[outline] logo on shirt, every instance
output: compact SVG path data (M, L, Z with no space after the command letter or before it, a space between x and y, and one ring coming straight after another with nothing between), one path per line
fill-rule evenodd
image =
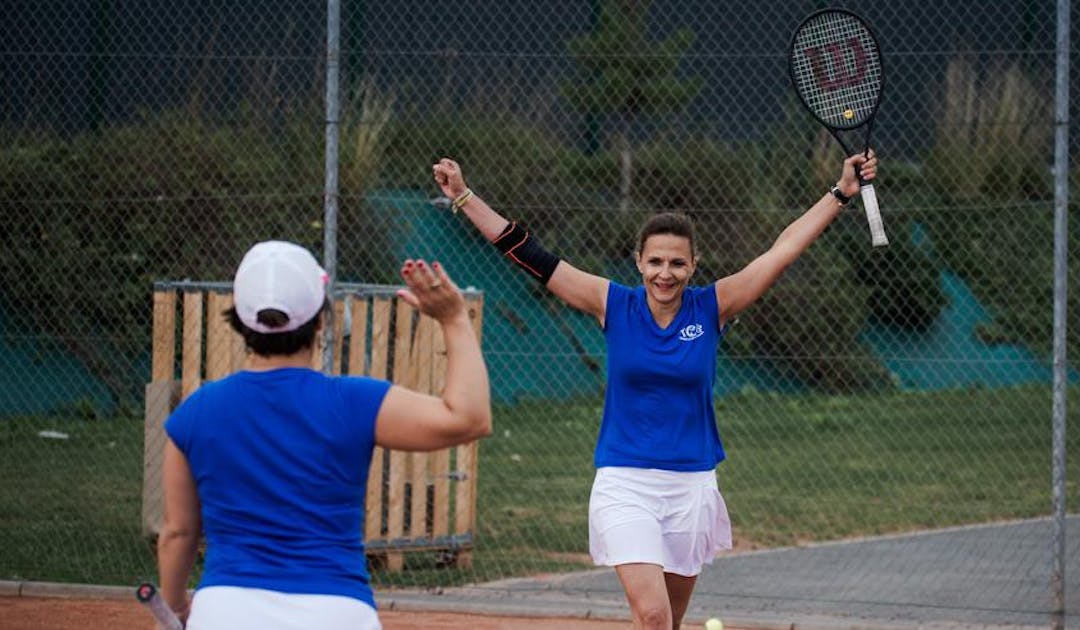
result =
M699 324L692 324L682 328L679 332L679 341L691 341L703 335L704 331L703 326Z

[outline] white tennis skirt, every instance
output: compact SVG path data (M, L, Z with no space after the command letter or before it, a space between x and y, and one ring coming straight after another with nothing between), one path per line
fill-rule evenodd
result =
M381 626L375 609L366 603L354 598L334 595L296 594L253 588L225 586L212 586L196 590L186 630L308 630L317 628L321 630L380 630Z
M658 564L667 572L689 577L698 575L705 563L710 563L719 551L731 549L731 525L725 502L719 491L715 471L686 472L620 467L602 467L597 470L590 498L589 521L591 557L596 565L611 566L633 563Z

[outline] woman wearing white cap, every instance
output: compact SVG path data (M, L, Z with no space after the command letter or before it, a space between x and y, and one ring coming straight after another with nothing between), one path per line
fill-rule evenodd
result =
M271 241L257 244L243 258L234 280L234 307L226 315L250 350L245 370L201 387L179 406L164 425L168 436L164 466L165 517L157 546L162 596L190 629L294 628L365 629L380 628L366 566L362 537L365 487L374 445L399 450L434 450L477 439L491 433L489 382L480 348L467 316L463 296L439 264L407 259L400 270L406 285L397 295L440 323L446 343L448 365L442 397L421 394L374 378L327 376L310 368L314 343L326 304L326 275L309 251L292 243ZM201 582L189 608L185 589L192 570L200 531L206 534L207 550Z

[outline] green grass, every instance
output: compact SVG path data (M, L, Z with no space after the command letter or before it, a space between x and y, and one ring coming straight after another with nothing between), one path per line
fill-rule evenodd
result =
M731 460L719 468L722 487L732 508L736 534L765 546L1045 515L1050 513L1051 434L1049 389L1044 386L993 390L968 390L915 394L895 393L872 398L828 397L783 398L756 396L722 402L720 414L728 419L727 439ZM1074 460L1069 471L1069 502L1075 505L1080 467ZM1080 439L1073 431L1067 449L1075 452ZM1076 410L1078 389L1072 388L1070 406Z
M92 421L57 418L18 418L0 421L0 569L0 579L19 579L129 584L155 574L155 563L147 543L140 536L143 420L139 419L120 419ZM43 430L61 431L69 436L67 440L47 439L37 436Z
M853 396L743 394L719 400L717 413L729 458L719 468L720 484L731 511L736 538L747 544L764 547L1046 515L1050 514L1050 389L1044 385L1027 387ZM139 533L142 454L142 419L95 421L23 418L0 423L0 578L129 584L154 573L153 559ZM432 586L587 568L587 504L593 472L592 452L601 413L599 400L557 403L535 401L495 408L495 433L481 444L478 480L478 529L472 570L438 567L433 553L408 554L404 573L376 572L376 586ZM1069 458L1067 504L1080 502L1080 459ZM69 432L69 440L45 440L36 435L43 428ZM1077 423L1080 387L1069 390L1070 419ZM1069 432L1067 451L1080 453L1080 432Z

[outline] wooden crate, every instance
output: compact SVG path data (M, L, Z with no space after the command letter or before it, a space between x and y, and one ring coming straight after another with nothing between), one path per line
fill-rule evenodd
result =
M477 442L429 453L407 453L376 447L370 468L366 500L364 538L368 556L374 566L394 571L403 569L406 552L421 551L437 553L438 561L467 568L471 566L476 512ZM230 285L223 283L156 283L153 304L152 377L146 388L142 518L144 535L156 537L162 523L161 460L166 439L162 425L172 409L205 381L216 380L242 368L247 354L242 341L220 314L231 306ZM395 287L345 284L335 292L332 318L334 349L331 370L334 374L366 375L387 380L425 393L440 394L445 384L446 350L440 327L430 318L422 315L394 294ZM477 292L466 293L470 319L479 339L482 325L483 297ZM320 344L313 355L313 368L323 369L323 352Z

